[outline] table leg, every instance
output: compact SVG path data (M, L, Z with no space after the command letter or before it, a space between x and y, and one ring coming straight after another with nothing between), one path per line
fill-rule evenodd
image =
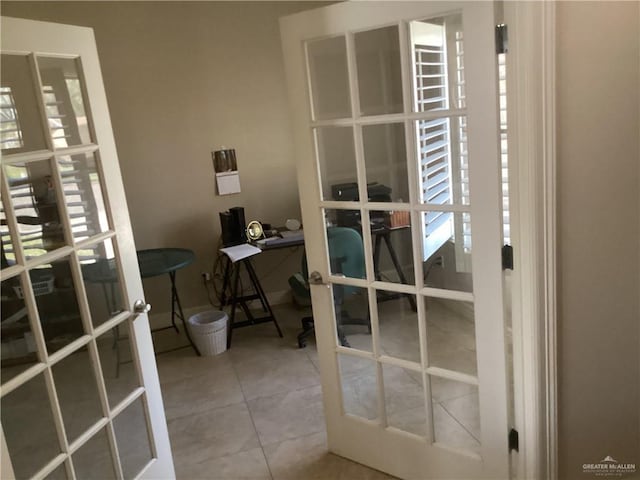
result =
M231 348L232 334L234 326L236 308L237 304L239 279L240 271L240 262L235 262L237 263L233 266L234 274L232 293L232 299L230 316L228 328L227 333L227 349Z
M379 270L380 251L382 236L384 234L375 234L375 242L373 256L374 275L376 280L380 280L381 278Z
M171 320L173 328L177 331L175 332L179 334L179 330L176 324L175 320L176 312L176 308L177 290L175 286L175 270L169 273L171 281Z
M177 333L179 331L175 322L175 316L177 315L181 319L186 336L189 342L196 353L199 357L201 355L191 338L189 331L187 327L178 293L176 286L176 270L169 273L171 282L172 300L172 323ZM177 311L175 310L177 305Z
M401 283L405 284L407 283L406 278L401 267L390 239L390 233L385 233L381 235L385 242L391 258L393 264L400 279ZM414 298L411 294L407 294L406 296L408 300L413 311L416 311L417 309L416 303Z
M109 283L109 292L104 282L101 284L108 312L110 317L120 313L116 311L117 306L117 302L115 297L116 293L113 281ZM121 365L119 346L119 325L117 325L112 329L113 337L112 350L115 350L116 364L116 369L115 377L119 379L120 363Z
M121 362L119 344L119 325L116 325L113 330L115 345L116 368L115 378L119 378L120 368Z
M230 283L230 275L232 274L231 269L232 262L228 257L224 256L223 260L226 261L224 272L222 289L221 291L220 306L223 307L226 305L227 299L226 293Z
M269 315L274 323L279 335L282 339L283 334L278 324L274 314L259 281L258 277L253 268L249 259L245 263L246 268L259 296L264 309L268 311Z

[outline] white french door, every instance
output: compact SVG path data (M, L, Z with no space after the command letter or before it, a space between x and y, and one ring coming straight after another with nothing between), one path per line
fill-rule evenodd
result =
M133 306L144 295L93 33L91 29L2 17L0 136L2 147L0 230L2 245L1 291L2 313L1 336L2 366L1 370L2 478L108 479L137 478L175 478L166 423L145 305Z
M402 478L509 478L507 379L501 260L501 202L495 26L492 2L424 2L347 2L282 18L281 34L290 95L306 247L324 398L330 451Z

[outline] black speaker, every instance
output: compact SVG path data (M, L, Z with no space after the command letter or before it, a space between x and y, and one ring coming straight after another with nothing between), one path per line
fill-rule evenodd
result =
M225 212L219 212L222 232L223 244L226 247L246 243L245 220L244 211L244 207L234 207Z

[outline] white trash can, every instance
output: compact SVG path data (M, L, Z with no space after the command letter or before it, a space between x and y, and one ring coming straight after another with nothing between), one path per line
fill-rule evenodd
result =
M189 317L188 324L192 339L200 353L205 356L210 356L222 353L227 350L227 334L228 316L224 311L208 310Z

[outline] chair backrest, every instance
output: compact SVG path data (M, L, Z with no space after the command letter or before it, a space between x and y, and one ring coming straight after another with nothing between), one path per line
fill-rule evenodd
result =
M332 273L340 273L352 278L365 278L366 274L365 270L364 251L362 238L359 232L351 228L343 227L332 227L327 230L331 267ZM308 285L307 281L308 277L308 268L306 255L303 251L302 260L302 274L300 277L296 275L290 277L289 282L294 289L304 295L303 289L306 289L306 296L309 296ZM349 294L355 292L355 287L344 286L343 289L343 294ZM301 284L300 278L304 279L305 284Z
M363 241L359 232L353 228L343 227L332 227L327 230L331 268L333 273L341 273L348 277L355 278L365 278L366 274L365 269L365 263ZM344 293L349 294L355 291L355 287L344 286Z

